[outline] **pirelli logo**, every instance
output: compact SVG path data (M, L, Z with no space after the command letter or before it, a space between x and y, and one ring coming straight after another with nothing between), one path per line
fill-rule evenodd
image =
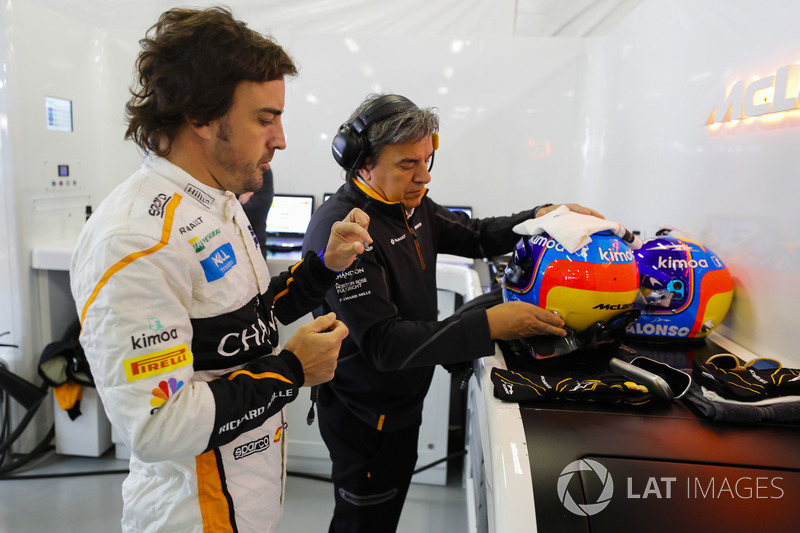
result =
M185 366L193 362L193 358L190 350L186 344L181 345L156 352L125 360L124 365L126 375L128 383L142 378L154 376L165 372Z

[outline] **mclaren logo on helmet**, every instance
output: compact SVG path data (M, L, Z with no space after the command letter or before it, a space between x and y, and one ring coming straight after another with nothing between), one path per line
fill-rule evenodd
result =
M632 307L632 303L614 304L605 304L601 303L593 307L593 309L606 310L623 310L628 309Z

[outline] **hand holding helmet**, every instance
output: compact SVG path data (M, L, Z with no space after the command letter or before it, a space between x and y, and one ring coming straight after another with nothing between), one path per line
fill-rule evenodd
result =
M563 338L568 334L564 328L564 320L555 313L523 301L509 301L487 309L487 315L491 338L495 340L511 340L538 335L556 335Z

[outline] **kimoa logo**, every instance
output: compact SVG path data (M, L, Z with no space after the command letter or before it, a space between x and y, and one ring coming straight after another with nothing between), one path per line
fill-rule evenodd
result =
M559 499L566 509L573 513L580 516L590 516L601 512L610 502L614 488L613 481L609 472L603 465L596 461L589 459L581 459L569 464L562 470L557 483L557 487ZM569 484L575 472L586 471L594 472L598 477L602 484L602 489L597 501L594 503L580 504L576 503L569 491Z
M766 115L790 111L800 108L798 97L800 86L800 65L787 65L778 69L774 75L755 80L751 79L738 80L730 87L722 101L713 108L705 124L710 125Z
M685 270L688 268L709 268L708 262L704 259L694 260L696 259L675 259L671 257L664 258L663 256L659 256L658 259L657 268L662 269L667 268L675 270Z
M635 257L633 253L630 249L624 250L604 249L600 247L596 247L602 261L613 262L631 262L635 261Z

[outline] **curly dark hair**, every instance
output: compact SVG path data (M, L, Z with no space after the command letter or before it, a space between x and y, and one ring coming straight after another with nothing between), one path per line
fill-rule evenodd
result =
M163 157L170 153L173 141L179 129L189 120L196 125L204 125L225 115L232 104L234 90L241 81L271 81L298 74L291 57L271 38L249 29L244 22L235 20L229 10L223 7L212 7L204 10L175 9L165 12L140 41L141 50L136 62L138 74L138 87L130 89L132 96L125 108L128 127L124 138L134 140L145 152L151 152Z

